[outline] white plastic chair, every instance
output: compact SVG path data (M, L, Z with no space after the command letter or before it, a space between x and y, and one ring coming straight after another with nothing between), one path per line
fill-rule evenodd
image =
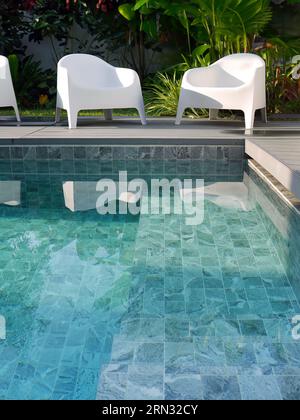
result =
M266 100L266 72L264 60L259 56L252 54L234 54L221 59L209 67L192 69L186 72L183 79L180 99L178 109L176 124L180 125L184 111L188 108L201 108L210 110L210 118L212 119L217 116L217 111L223 109L244 111L245 117L246 130L253 130L256 110L261 109L263 121L267 123Z
M4 56L0 56L0 107L10 107L14 108L16 114L17 122L21 122L20 116L18 108L15 94L11 75L9 63L8 59Z
M80 110L101 109L105 110L105 119L112 120L112 108L124 109L133 108L138 110L143 125L146 125L146 118L143 98L140 80L138 75L134 70L114 67L97 57L91 55L81 54L74 54L63 57L58 64L57 102L56 123L60 120L61 108L68 112L69 129L77 127L78 114Z

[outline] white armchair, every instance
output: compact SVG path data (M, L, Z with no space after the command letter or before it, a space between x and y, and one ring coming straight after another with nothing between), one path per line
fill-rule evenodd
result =
M0 56L0 107L10 107L14 108L16 115L17 121L19 122L21 121L14 90L10 69L9 62L7 58L3 56Z
M69 129L77 127L78 114L80 110L101 109L105 110L105 119L112 119L112 109L116 108L121 109L133 108L138 110L143 125L146 125L146 119L142 91L139 76L135 71L130 69L116 68L97 57L84 54L75 54L66 56L58 64L57 101L56 123L60 120L61 108L68 112Z
M258 56L253 54L234 54L223 58L207 68L202 68L192 69L186 72L183 79L181 92L177 115L176 124L180 125L185 109L190 108L198 108L209 109L211 118L216 116L218 110L224 109L237 110L243 111L245 115L246 130L253 130L256 110L261 109L264 122L267 122L266 104L266 73L264 60Z

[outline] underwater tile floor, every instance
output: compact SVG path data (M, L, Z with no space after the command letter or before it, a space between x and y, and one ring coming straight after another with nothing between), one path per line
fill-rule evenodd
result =
M7 341L0 341L0 399L147 399L243 400L262 399L300 399L300 342L292 340L292 316L300 314L299 297L295 295L273 242L265 226L261 208L257 204L249 211L223 208L207 201L204 224L194 227L186 226L183 217L177 216L101 217L94 212L72 214L67 209L21 208L0 207L0 312L7 320ZM47 189L31 192L43 197Z

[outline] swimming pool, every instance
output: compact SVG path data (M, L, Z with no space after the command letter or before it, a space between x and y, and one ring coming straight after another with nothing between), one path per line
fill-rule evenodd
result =
M243 146L139 147L67 147L0 147L0 181L10 182L4 201L10 205L0 205L0 314L6 318L7 333L6 340L0 340L0 399L6 399L277 399L300 399L300 343L292 337L292 318L299 314L300 284L299 218L247 165L243 158ZM180 215L100 216L95 210L72 212L66 208L62 185L68 181L91 182L105 176L116 180L119 170L127 170L131 177L139 176L149 181L151 177L183 178L190 176L204 178L206 184L227 185L231 195L206 196L204 222L198 226L187 226ZM238 188L243 188L244 194L237 194Z

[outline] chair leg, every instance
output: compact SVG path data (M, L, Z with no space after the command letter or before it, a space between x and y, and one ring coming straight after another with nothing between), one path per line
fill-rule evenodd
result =
M20 114L17 106L15 106L14 109L16 116L17 122L21 123L19 122L21 122Z
M250 110L244 111L245 116L245 120L246 130L253 130L254 126L255 116L255 110L251 109Z
M56 109L55 122L55 123L59 123L61 120L61 109L57 107Z
M179 125L178 126L181 124L182 120L186 107L184 106L180 103L179 102L177 113L175 125Z
M215 109L210 109L209 112L209 120L212 121L217 120L218 118L219 110Z
M263 121L266 125L268 123L267 108L263 108L262 110L261 108L261 113L262 123Z
M143 126L147 125L147 120L145 110L144 103L143 103L137 108L141 121L141 122Z
M113 114L112 110L107 109L105 110L104 111L104 117L106 121L112 121L113 119Z
M78 111L70 110L68 110L68 117L69 129L76 129L77 127Z

